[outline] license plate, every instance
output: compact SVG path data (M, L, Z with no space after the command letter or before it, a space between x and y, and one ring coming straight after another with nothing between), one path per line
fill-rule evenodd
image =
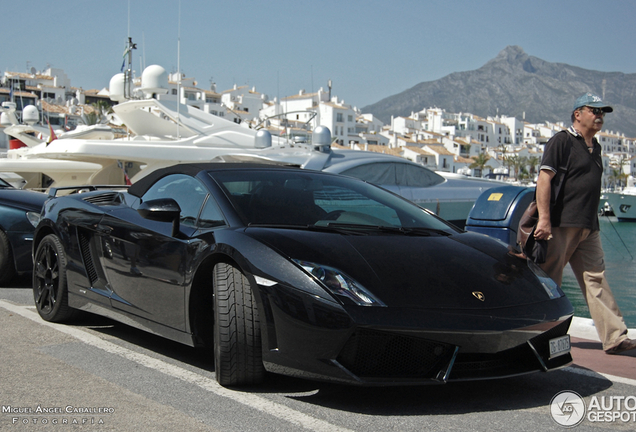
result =
M570 335L566 335L561 337L549 340L550 355L549 359L550 359L569 353L571 348L570 343Z

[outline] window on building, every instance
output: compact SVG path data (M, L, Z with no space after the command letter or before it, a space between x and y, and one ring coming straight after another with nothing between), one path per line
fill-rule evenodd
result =
M336 116L336 120L337 122L341 122L345 121L343 119L343 114L341 113L337 113Z

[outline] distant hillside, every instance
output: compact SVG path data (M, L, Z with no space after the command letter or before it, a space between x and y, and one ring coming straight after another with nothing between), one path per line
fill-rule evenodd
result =
M423 82L403 92L386 98L374 104L362 108L362 112L371 113L386 123L390 122L391 116L407 116L424 108L435 107L442 108L449 112L468 112L483 117L501 114L515 117L521 120L525 111L525 120L533 124L546 121L570 123L570 116L574 100L579 96L589 91L601 96L605 102L613 106L614 112L606 116L604 129L623 133L628 137L636 137L636 74L626 74L618 72L603 72L588 70L560 63L550 63L527 54L519 46L509 46L478 70L454 73L435 81Z

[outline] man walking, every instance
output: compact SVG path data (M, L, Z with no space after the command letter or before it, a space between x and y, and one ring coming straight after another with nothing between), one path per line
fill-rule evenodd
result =
M564 266L569 262L584 296L606 354L615 354L636 348L636 340L628 339L626 325L605 276L604 254L599 233L598 209L603 171L600 145L594 136L602 129L605 114L613 111L612 107L605 105L599 96L588 93L576 99L571 117L572 125L568 130L557 133L546 145L536 189L536 197L539 216L535 237L540 240L550 240L546 261L541 267L554 280L561 285ZM553 196L553 181L558 181L560 172L565 173L559 195L555 203Z

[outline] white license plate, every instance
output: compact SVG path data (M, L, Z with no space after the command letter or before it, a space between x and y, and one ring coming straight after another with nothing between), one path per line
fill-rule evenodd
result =
M570 335L566 335L561 337L549 340L550 355L550 359L569 353L571 348L570 341Z

